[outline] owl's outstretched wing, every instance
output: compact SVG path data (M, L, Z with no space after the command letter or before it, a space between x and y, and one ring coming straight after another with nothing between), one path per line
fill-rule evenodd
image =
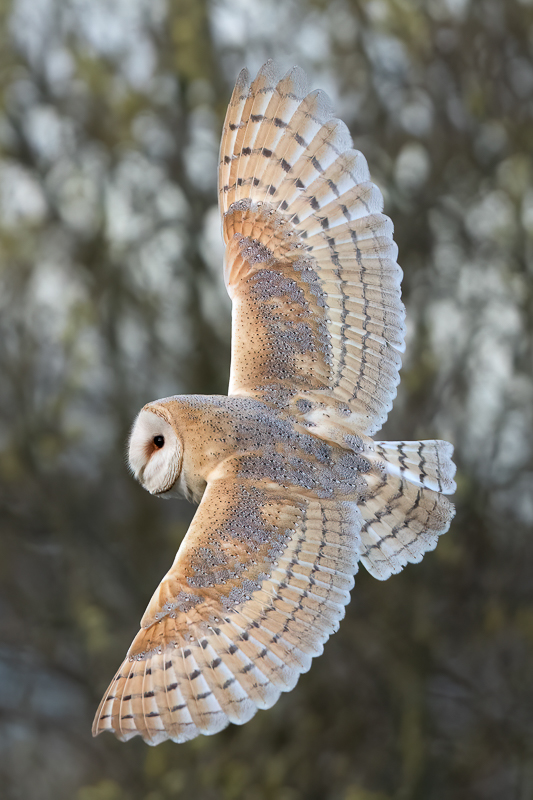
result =
M232 474L209 484L172 567L154 595L141 622L142 627L98 708L93 727L93 735L109 729L124 741L139 734L151 745L169 738L181 743L200 734L214 734L230 722L245 723L260 708L272 707L282 691L293 689L300 673L309 670L312 657L321 654L324 643L337 628L349 598L360 550L359 529L362 522L354 504L311 499L265 480L245 481Z
M199 734L214 734L232 722L242 724L259 710L273 706L281 692L291 690L342 620L359 560L374 575L382 580L435 547L439 535L448 528L454 509L440 491L453 491L451 446L441 442L419 443L383 443L365 454L369 468L363 470L365 485L363 504L316 496L299 488L261 477L262 459L258 457L254 478L243 478L242 459L231 459L208 486L173 565L154 594L126 658L104 696L93 723L93 736L107 730L126 740L136 735L155 745L168 738L181 743ZM347 463L347 472L357 477Z
M391 220L382 214L382 193L371 183L365 158L352 147L352 139L344 123L332 117L329 100L322 91L308 92L304 73L296 67L279 80L276 66L267 62L250 86L246 70L240 74L226 116L221 147L219 174L219 200L226 246L225 279L233 304L232 358L229 394L249 394L281 407L288 404L310 415L325 405L351 417L350 427L371 435L382 426L395 398L404 343L404 308L400 298L401 271L396 261L397 250Z

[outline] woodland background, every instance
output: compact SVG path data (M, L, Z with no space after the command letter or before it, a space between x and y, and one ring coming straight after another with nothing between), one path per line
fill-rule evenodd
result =
M44 0L0 0L0 787L7 800L449 800L530 800L533 796L533 126L533 1L529 0ZM458 468L457 517L435 552L383 585L360 571L344 623L296 689L242 728L233 726L215 737L149 748L138 738L124 745L106 734L93 741L89 728L98 702L130 643L148 599L170 563L194 510L185 503L159 503L131 479L124 464L125 441L133 418L145 401L176 393L226 393L229 362L230 311L221 276L222 250L216 204L216 168L221 125L234 80L244 64L253 72L269 57L307 69L312 87L326 88L365 156L395 224L408 317L408 342L399 395L382 438L445 438L455 443Z

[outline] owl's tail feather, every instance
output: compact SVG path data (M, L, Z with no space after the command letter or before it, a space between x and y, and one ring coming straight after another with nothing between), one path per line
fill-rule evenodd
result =
M375 442L375 450L363 453L374 469L365 475L370 492L357 504L364 521L361 530L362 549L360 561L374 577L383 580L400 571L406 564L419 562L427 551L435 548L439 536L448 530L455 513L454 507L444 495L453 493L457 487L453 479L456 469L452 460L453 448L447 441L432 440L415 442Z
M453 479L457 468L452 460L454 448L449 442L441 440L427 440L410 442L399 441L387 442L374 442L377 459L384 463L386 473L406 480L415 485L445 494L453 494L456 490L456 484Z

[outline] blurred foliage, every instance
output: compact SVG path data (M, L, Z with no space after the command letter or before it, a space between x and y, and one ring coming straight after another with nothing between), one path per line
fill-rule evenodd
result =
M0 0L0 444L0 775L3 797L30 800L241 800L493 800L533 798L533 541L533 381L532 376L533 274L533 5L530 0L260 0L210 0ZM399 396L382 438L442 437L455 442L458 467L457 518L435 552L382 585L361 571L342 627L295 690L246 725L179 746L168 742L153 749L136 739L124 745L108 735L92 740L89 727L99 699L128 647L152 591L168 567L194 510L185 503L161 504L132 482L123 463L124 443L135 412L149 399L182 392L225 393L228 377L230 313L221 275L222 252L216 206L216 167L221 124L236 73L245 63L253 72L268 56L308 69L314 86L326 87L368 161L396 227L409 323L407 352Z

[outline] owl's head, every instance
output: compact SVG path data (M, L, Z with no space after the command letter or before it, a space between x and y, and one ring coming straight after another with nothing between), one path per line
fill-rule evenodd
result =
M183 459L183 445L172 424L172 419L166 408L160 405L142 409L136 419L132 429L129 441L129 465L135 477L148 492L167 498L174 487L181 493L179 483Z

